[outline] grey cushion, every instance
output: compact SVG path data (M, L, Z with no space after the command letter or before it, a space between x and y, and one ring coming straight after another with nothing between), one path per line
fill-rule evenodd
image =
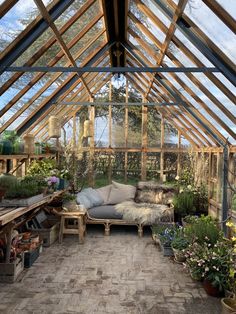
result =
M100 195L103 199L103 203L104 205L109 203L108 202L108 201L111 190L112 185L111 184L97 189L96 190Z
M122 219L122 214L116 212L115 207L111 205L103 205L101 206L93 207L88 210L88 213L91 218L104 219Z
M83 206L87 209L88 209L92 207L93 205L92 203L85 193L82 191L81 193L80 191L77 195L76 200L77 204L85 205Z
M100 194L98 193L100 192L98 192L92 188L87 188L82 191L84 194L85 192L86 197L92 202L92 206L90 207L98 206L102 205L104 201Z
M118 183L114 181L112 181L112 185L110 195L109 194L108 204L117 204L126 201L133 200L135 196L136 188L135 186Z

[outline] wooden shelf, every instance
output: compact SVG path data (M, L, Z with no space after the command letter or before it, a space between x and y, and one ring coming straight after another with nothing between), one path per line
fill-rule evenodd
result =
M53 153L50 153L48 154L34 154L30 155L26 154L14 155L0 155L0 160L19 159L29 158L33 158L37 159L38 158L53 157L57 154Z

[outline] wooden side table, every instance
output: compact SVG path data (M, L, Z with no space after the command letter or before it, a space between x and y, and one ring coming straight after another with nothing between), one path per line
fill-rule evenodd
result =
M84 242L84 237L86 230L85 216L85 212L79 211L75 211L77 212L66 212L60 213L61 217L60 229L59 236L59 243L62 243L64 233L65 234L77 234L79 238L79 244L83 244ZM73 219L77 221L77 225L74 227L72 227L68 228L66 222L67 219Z

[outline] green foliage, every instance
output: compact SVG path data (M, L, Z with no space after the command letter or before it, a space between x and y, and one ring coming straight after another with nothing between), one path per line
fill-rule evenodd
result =
M164 224L160 225L156 225L152 226L152 231L153 235L157 235L159 238L163 246L168 247L170 247L173 240L175 236L177 231L177 227L174 225L167 225Z
M193 191L189 190L186 190L181 193L175 195L173 201L174 208L175 212L179 214L183 217L190 214L194 214L196 212L195 201L195 196Z
M205 243L212 245L213 245L219 240L223 238L223 234L222 233L219 229L215 221L209 216L203 216L202 214L202 216L194 220L192 224L187 225L185 228L185 234L190 243L198 242L201 246Z
M2 174L0 177L0 188L4 190L6 190L10 188L17 180L18 179L14 176L9 174Z
M212 245L207 242L201 244L196 242L190 245L186 253L187 258L186 263L189 267L190 271L195 277L209 280L214 286L220 289L220 291L224 291L226 288L231 290L232 286L235 286L234 281L234 275L235 273L233 257L233 250L232 243L226 239L220 239L221 240Z
M236 193L235 193L232 198L232 210L236 211Z
M56 161L53 159L45 159L41 160L34 160L30 165L27 170L27 174L31 176L35 176L50 177L48 176L52 175L52 171L56 168Z
M182 228L177 230L175 235L171 243L172 248L179 250L183 250L187 248L189 244L189 242L184 233L183 229Z
M42 191L42 187L41 187L35 182L30 182L18 180L18 181L13 184L7 191L5 197L6 199L23 198L27 198L41 193Z

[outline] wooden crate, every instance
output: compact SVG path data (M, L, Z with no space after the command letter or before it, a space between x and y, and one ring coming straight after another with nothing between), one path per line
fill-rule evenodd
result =
M43 241L43 245L44 247L48 247L54 243L58 238L59 234L59 227L60 223L56 221L52 221L54 222L51 222L52 226L47 228L33 229L31 229L32 232L39 235L41 240Z
M13 283L24 269L24 254L21 254L21 257L18 257L14 262L10 263L0 263L0 282Z

